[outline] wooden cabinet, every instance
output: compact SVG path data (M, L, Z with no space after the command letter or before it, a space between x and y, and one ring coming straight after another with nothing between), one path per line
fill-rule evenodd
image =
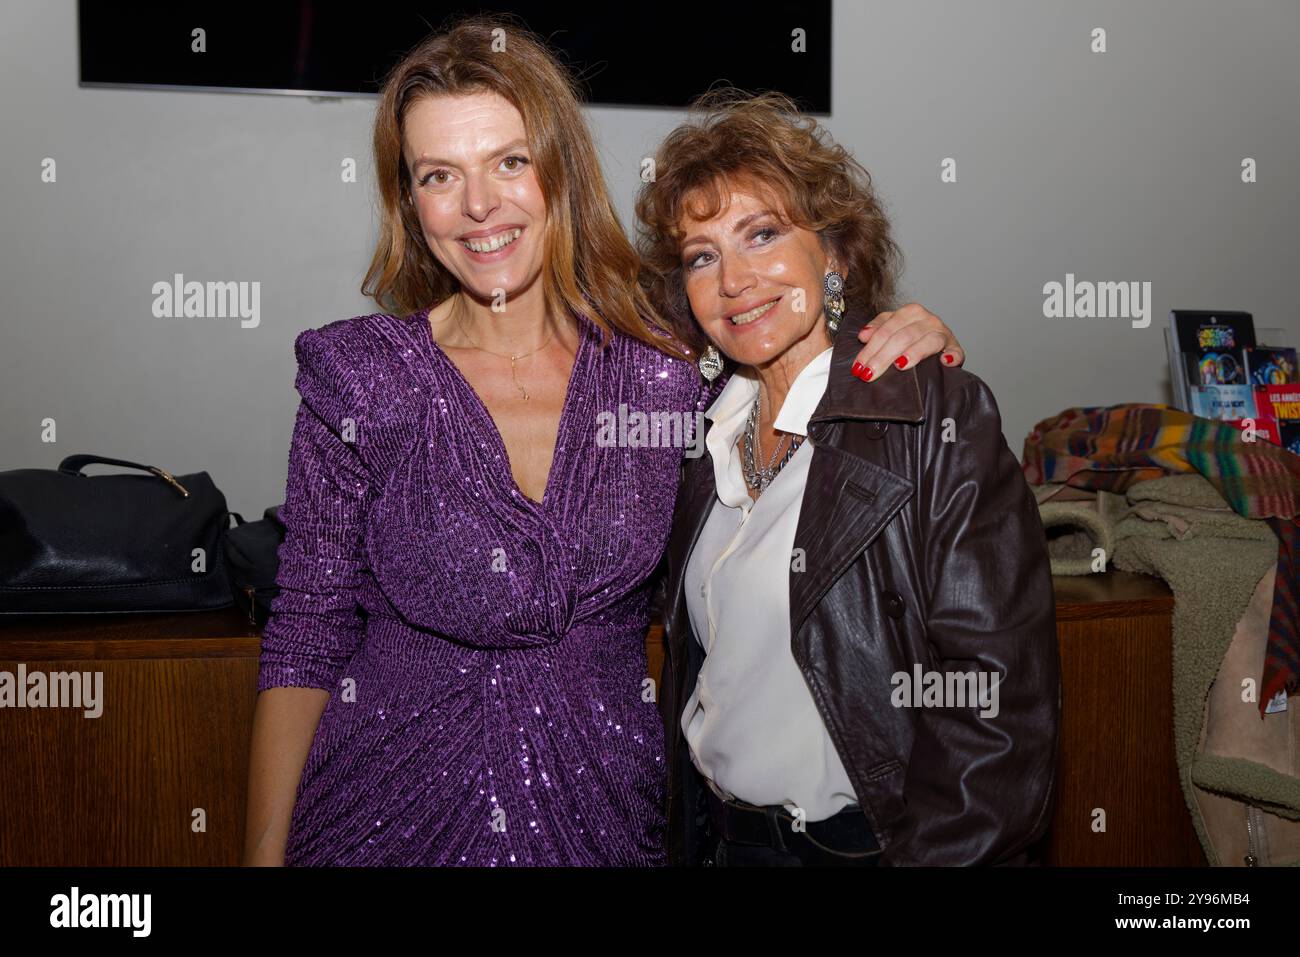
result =
M1046 851L1047 864L1075 866L1203 866L1207 863L1178 782L1173 735L1172 664L1172 594L1162 580L1148 576L1115 571L1103 575L1054 578L1062 675L1062 716L1056 809ZM1104 813L1105 831L1093 830L1099 811Z
M234 865L242 855L248 746L256 694L260 634L238 610L207 613L6 618L0 621L0 672L103 672L102 714L94 718L72 708L0 708L0 865ZM1173 598L1159 580L1113 572L1087 579L1056 579L1064 704L1059 790L1047 861L1054 864L1168 865L1204 863L1176 781L1172 736L1170 619ZM646 637L650 675L660 674L663 660L662 633L656 625ZM1094 808L1106 810L1106 831L1092 831Z
M0 709L0 865L228 865L240 863L246 795L247 760L255 698L260 637L241 612L232 609L219 612L85 616L33 616L0 619L0 669L14 674L21 662L28 672L103 672L101 714L93 718L74 708Z

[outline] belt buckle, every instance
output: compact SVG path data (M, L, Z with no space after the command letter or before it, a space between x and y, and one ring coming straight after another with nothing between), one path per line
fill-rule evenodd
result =
M802 834L804 845L808 847L816 854L827 859L832 863L855 863L879 856L881 850L868 821L859 806L850 805L825 821L811 822ZM861 824L876 846L873 850L866 850L859 847L847 848L831 843L824 827L818 829L822 834L814 834L813 829L816 825L828 823L836 818L846 819L850 817L861 818L857 823Z

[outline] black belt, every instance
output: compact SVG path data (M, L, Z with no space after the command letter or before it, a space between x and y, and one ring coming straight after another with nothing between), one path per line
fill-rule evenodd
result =
M852 805L825 820L802 823L802 831L794 828L795 817L779 805L760 806L721 798L706 784L704 788L709 804L711 821L715 835L732 843L774 847L799 857L807 863L832 863L847 858L861 860L878 856L881 850L866 816L858 805Z

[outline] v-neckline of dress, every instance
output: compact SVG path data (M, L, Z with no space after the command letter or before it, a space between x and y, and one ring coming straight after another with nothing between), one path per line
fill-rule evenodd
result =
M545 509L557 471L567 423L570 417L577 392L575 385L580 373L584 368L589 335L584 317L577 316L579 340L566 388L565 395L557 425L555 444L541 501L535 500L521 490L512 472L508 450L495 420L479 394L460 369L434 338L428 320L431 307L423 309L419 314L424 331L424 339L433 349L477 409L500 454L504 467L504 480L522 502L532 509Z

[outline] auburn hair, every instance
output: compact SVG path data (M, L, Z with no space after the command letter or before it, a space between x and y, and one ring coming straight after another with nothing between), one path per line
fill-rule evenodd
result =
M611 328L676 356L686 355L651 307L639 280L639 260L609 197L596 150L582 113L576 81L539 38L514 18L502 15L474 15L457 20L418 43L385 77L376 110L373 147L381 217L378 244L360 290L386 310L403 316L436 305L458 290L459 284L430 251L424 238L411 192L413 178L403 156L405 117L412 104L425 97L495 92L512 104L521 115L547 212L542 278L546 306L561 313L583 315L598 327L606 343Z
M693 350L702 350L708 343L692 314L686 292L679 246L684 237L679 224L684 213L707 221L721 211L732 189L745 189L770 199L776 212L795 225L814 231L845 272L845 299L849 308L865 308L869 317L894 307L903 254L891 237L890 224L872 185L870 174L813 119L802 114L792 98L776 92L753 94L724 86L699 96L691 105L691 116L664 139L654 159L653 178L641 185L636 204L643 285L654 309L668 324L674 336Z

